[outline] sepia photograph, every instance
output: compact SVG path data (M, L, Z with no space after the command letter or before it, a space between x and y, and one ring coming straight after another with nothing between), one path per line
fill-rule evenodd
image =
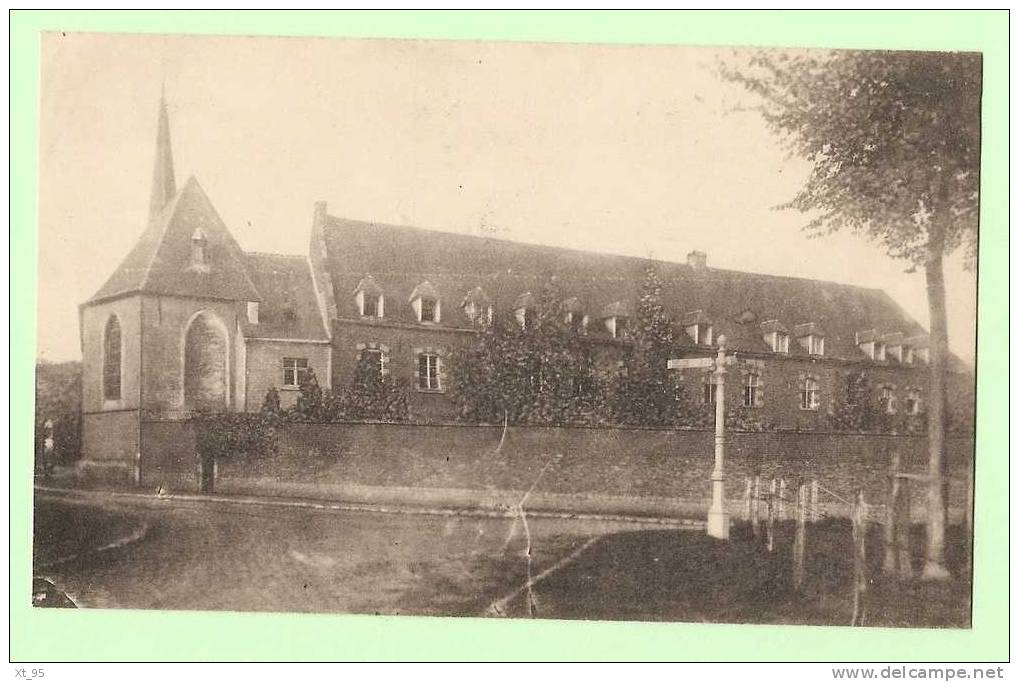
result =
M50 32L41 35L32 582L33 607L902 628L971 628L972 622L978 241L983 60L981 53L617 44Z

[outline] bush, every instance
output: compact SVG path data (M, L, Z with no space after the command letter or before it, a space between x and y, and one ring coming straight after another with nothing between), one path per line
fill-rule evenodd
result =
M47 419L53 422L54 454L58 462L69 463L80 458L80 428L81 362L69 362L57 363L39 362L36 367L35 440L36 461L41 461L44 451L44 442L49 433L45 425Z
M195 425L196 445L199 455L225 460L250 457L260 457L275 454L278 441L278 431L283 422L281 416L268 412L258 413L199 413L189 419Z

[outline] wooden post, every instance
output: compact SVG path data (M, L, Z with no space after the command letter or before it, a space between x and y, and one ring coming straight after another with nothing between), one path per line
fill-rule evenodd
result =
M779 484L777 506L777 517L780 522L786 520L786 505L787 485L784 477L779 479Z
M805 575L805 559L806 523L808 497L807 484L800 482L797 492L797 502L796 506L797 512L796 529L793 546L793 585L796 590L800 590L803 586Z
M745 484L744 503L744 518L749 521L751 514L752 483L751 476L746 476Z
M812 480L810 495L810 520L815 523L820 520L820 512L819 505L820 489L819 482L816 478Z
M756 474L754 478L753 493L752 498L751 525L754 539L760 537L760 529L759 525L760 519L760 500L761 496L760 483L760 475Z
M774 535L775 507L777 495L777 479L771 478L770 493L768 502L767 517L767 548L769 552L774 551Z
M853 607L852 626L863 626L866 615L866 592L867 588L866 565L866 523L867 519L866 506L862 489L858 489L855 496L852 514L853 528L853 546L854 566L853 589Z
M891 462L889 474L889 495L887 505L887 518L885 530L885 547L883 569L888 574L894 574L898 567L899 550L898 543L899 537L897 527L901 490L898 472L901 462L901 458L899 452L892 452L891 457Z

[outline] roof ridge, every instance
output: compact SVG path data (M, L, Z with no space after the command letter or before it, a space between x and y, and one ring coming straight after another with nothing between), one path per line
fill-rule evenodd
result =
M588 250L575 247L566 247L534 242L521 241L432 228L354 219L329 215L329 220L371 227L390 228L445 235L526 247L534 247L575 254L592 255L599 257L618 258L645 262L649 260L653 262L664 263L693 270L694 268L680 261L651 258L620 253ZM802 281L828 284L861 290L886 293L883 289L850 283L792 275L775 274L726 268L707 267L700 276L714 272L723 273L732 273L745 276Z

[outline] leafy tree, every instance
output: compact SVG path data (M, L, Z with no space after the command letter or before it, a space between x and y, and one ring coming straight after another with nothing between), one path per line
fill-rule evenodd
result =
M559 287L554 278L546 282L537 298L535 309L527 314L523 324L514 316L498 316L489 328L481 330L475 340L458 351L453 363L454 397L462 419L491 423L505 420L514 424L557 424L598 422L603 416L603 381L596 369L589 350L576 329L566 324Z
M723 75L758 96L763 119L785 139L791 151L812 162L813 169L801 191L785 206L812 215L805 229L817 236L844 229L863 235L885 247L889 255L925 272L930 318L930 384L928 408L929 473L926 578L947 578L944 560L944 536L947 520L945 438L945 395L947 340L943 262L945 256L962 247L970 264L975 260L978 208L980 126L981 59L979 54L878 51L796 52L759 51L744 66L722 65Z
M660 426L676 423L681 406L680 385L676 376L667 369L667 363L673 352L674 340L672 322L662 303L662 285L653 262L646 265L638 298L636 314L630 329L630 338L633 344L622 371L618 375L614 392L614 415L621 424Z
M279 414L282 412L281 407L281 400L278 391L275 387L270 387L265 395L261 409L262 413Z
M409 414L406 381L395 380L390 376L381 372L378 364L369 360L366 356L362 356L356 366L351 384L346 390L329 395L326 400L326 416L328 420L356 420L407 421Z
M289 415L293 419L298 420L317 421L322 419L324 413L325 397L313 368L309 366L300 381L299 392L296 402Z
M81 363L76 361L56 363L41 361L36 366L35 407L35 449L37 461L41 461L44 448L44 441L50 432L45 425L47 419L53 422L54 454L60 461L69 462L80 457L80 431Z

